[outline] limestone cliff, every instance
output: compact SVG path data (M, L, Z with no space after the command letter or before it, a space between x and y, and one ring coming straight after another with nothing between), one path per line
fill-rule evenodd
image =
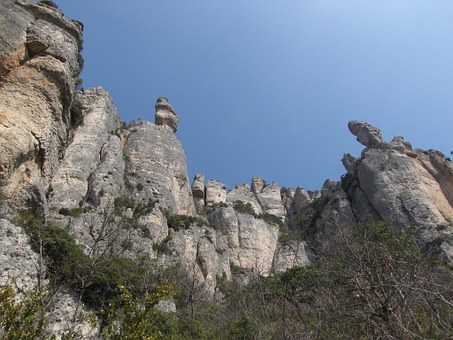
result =
M230 191L222 182L197 174L191 186L188 177L186 155L176 135L179 117L167 98L159 97L155 105L155 122L136 120L127 125L121 119L109 94L100 87L77 92L76 85L81 66L81 25L66 18L58 9L21 0L0 0L0 182L1 189L0 214L0 255L1 283L13 277L23 290L47 284L44 260L29 246L29 237L14 218L26 211L69 232L86 255L95 260L106 256L150 260L162 269L177 265L190 279L202 299L220 298L218 278L246 282L253 275L269 276L296 266L308 266L318 255L335 252L334 243L346 240L350 226L368 218L383 219L398 227L415 227L420 245L426 253L453 261L453 163L438 152L415 150L401 136L384 143L380 130L368 124L355 121L349 122L349 129L365 147L359 159L347 154L342 158L347 172L339 182L327 180L320 192L309 192L302 188L280 188L276 182L269 184L259 177L252 177L250 184L237 185ZM48 331L59 336L68 329L77 329L78 337L92 337L86 324L72 322L81 311L77 294L67 287L56 294L49 310L50 322Z

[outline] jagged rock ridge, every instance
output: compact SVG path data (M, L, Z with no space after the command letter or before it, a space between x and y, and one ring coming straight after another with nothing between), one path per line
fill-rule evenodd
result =
M37 256L27 244L27 234L12 222L18 210L28 210L70 232L87 255L93 256L107 250L114 256L131 258L146 257L167 268L178 263L210 300L218 296L218 278L235 279L244 282L252 275L271 275L295 266L308 266L319 254L331 251L332 240L346 234L349 226L369 218L382 219L401 227L415 226L421 247L427 252L452 261L453 207L453 163L438 152L415 150L400 136L388 143L383 141L380 129L354 120L348 124L349 129L365 147L360 159L346 154L342 160L348 173L338 182L326 181L320 193L311 193L301 188L280 188L276 182L268 184L259 177L253 177L250 184L238 185L229 191L223 183L197 174L191 187L188 177L185 153L176 135L179 118L167 98L159 97L155 106L155 123L137 120L127 125L122 122L109 94L100 87L77 93L75 84L80 70L81 28L57 10L23 1L0 0L0 22L2 29L0 43L0 183L6 199L0 210L1 257L3 261L2 284L10 276L19 277L22 286L32 288L41 272L36 271ZM61 292L56 301L66 301L71 315L77 312L74 291ZM83 125L74 126L71 105L80 103ZM69 325L63 326L56 321L49 324L50 332L57 335L73 325L67 320ZM171 223L179 218L193 221L182 229ZM55 309L51 313L59 320L65 311ZM88 337L86 327L81 327L78 335Z

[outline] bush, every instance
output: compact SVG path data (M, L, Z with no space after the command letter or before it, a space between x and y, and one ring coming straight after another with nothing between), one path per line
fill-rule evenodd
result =
M83 110L81 102L77 99L74 99L71 106L70 110L71 116L71 126L72 128L76 128L81 125L82 125L84 121Z
M241 201L236 201L233 206L234 210L239 213L248 214L256 217L255 211L254 210L250 202L245 203Z
M105 339L178 339L178 327L177 320L174 315L157 310L155 306L159 301L174 297L176 293L171 284L165 284L155 287L154 292L146 293L143 298L134 297L125 287L121 287L121 293L119 301L115 304L111 304L108 308L103 311L104 326L102 332Z
M173 228L176 232L177 231L184 229L188 229L190 226L195 224L200 227L206 224L202 219L196 217L184 215L172 214L171 212L167 211L166 210L165 215L165 216L167 220L167 224L169 228Z
M0 335L2 339L37 339L42 337L46 322L44 305L44 301L45 294L38 291L30 291L25 293L18 297L10 284L0 286Z
M257 217L262 219L267 223L272 225L283 226L283 223L280 218L274 215L267 213L263 213L265 214L261 214Z
M76 243L74 239L67 231L54 225L45 223L29 214L24 214L16 220L15 224L22 226L30 237L32 249L37 252L42 252L47 259L48 277L53 285L65 285L82 294L83 301L89 305L95 307L106 305L108 301L117 299L121 293L118 286L123 285L135 294L143 294L146 271L145 265L131 259L123 258L113 258L107 255L99 259L90 259Z

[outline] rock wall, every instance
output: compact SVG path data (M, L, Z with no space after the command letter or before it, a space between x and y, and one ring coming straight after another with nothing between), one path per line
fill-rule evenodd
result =
M58 10L24 1L1 0L0 25L2 29L0 43L0 183L5 186L4 191L11 199L11 203L18 207L32 203L43 215L47 208L43 201L50 179L57 170L59 162L69 138L71 115L70 109L75 89L75 80L80 70L79 57L81 46L81 27L68 19Z

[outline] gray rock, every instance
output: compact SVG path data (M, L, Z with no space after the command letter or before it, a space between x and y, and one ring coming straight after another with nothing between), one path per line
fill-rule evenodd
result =
M296 217L300 212L311 204L313 200L311 196L309 194L305 189L301 187L297 187L294 191L294 195L286 215L287 220L290 221Z
M233 205L237 202L240 201L244 203L250 203L255 213L255 214L259 215L263 213L261 206L256 196L252 191L250 186L246 184L242 185L236 185L234 189L230 190L227 194L227 202Z
M0 24L2 28L0 35L0 77L2 84L0 95L0 181L10 195L10 204L16 208L30 207L37 210L40 215L46 215L48 208L45 197L52 177L57 170L61 156L68 141L70 126L70 109L74 93L74 79L80 70L77 60L81 45L81 31L79 26L73 23L60 12L26 1L15 1L1 0L0 5Z
M72 142L66 149L64 157L59 168L52 181L53 194L51 200L51 209L58 210L62 208L71 209L79 207L85 199L88 192L89 179L99 165L102 161L101 157L102 149L107 146L111 136L120 126L120 119L109 95L106 91L99 87L87 90L81 96L81 100L84 116L84 124L77 129ZM117 164L120 168L122 164Z
M215 204L222 203L226 203L227 196L226 193L226 185L216 180L212 179L208 181L206 188L206 206L212 206Z
M44 259L40 259L37 253L32 250L29 243L29 238L22 228L13 224L6 220L0 218L0 285L11 283L12 279L20 290L27 291L35 289L39 281L44 285L44 280L46 268Z
M75 338L82 339L99 339L99 327L92 327L87 319L88 312L83 304L79 300L79 296L73 292L67 289L63 289L56 292L52 297L47 307L47 311L46 315L47 321L45 332L45 335L50 337L52 336L61 337L65 334L70 333L74 334Z
M354 175L355 167L355 166L357 159L350 154L349 153L345 153L342 159L342 163L345 168L350 175Z
M203 174L196 174L194 178L194 180L192 184L192 193L194 201L195 206L198 212L201 213L205 206L205 196L206 192L205 177Z
M380 130L366 123L361 122L357 121L351 121L347 124L352 134L356 136L358 141L367 147L376 147L382 144L382 136Z
M126 171L127 185L137 198L151 198L159 200L159 204L162 208L167 209L176 214L193 215L195 210L190 184L187 173L187 162L183 148L174 133L165 128L146 121L133 121L128 128L130 133L125 147Z
M164 97L158 97L155 107L156 111L155 116L155 124L163 127L168 129L173 132L176 132L178 127L179 119L175 111L168 101L168 99Z
M93 203L98 206L104 206L108 204L113 204L114 198L120 196L124 181L123 179L125 168L125 163L123 157L123 146L120 139L115 135L110 135L106 143L102 148L100 152L101 156L100 164L99 165L90 177L89 183L88 198ZM105 205L101 205L101 201L105 201Z
M156 307L157 309L166 313L176 313L176 310L177 312L175 301L173 299L169 299L169 300L160 300Z
M285 211L281 196L280 188L276 182L274 182L270 185L266 184L261 178L257 177L252 177L252 183L251 188L253 193L255 194L264 213L267 213L279 217L283 222Z
M273 266L273 273L280 273L294 267L303 267L312 264L307 255L308 247L304 241L289 241L284 244L279 246L275 255Z
M228 248L230 263L234 266L260 275L267 276L272 272L272 268L274 256L277 247L279 230L277 226L271 225L262 220L251 215L237 213L231 206L226 208L218 208L209 214L209 222L216 226L217 230L225 241Z

